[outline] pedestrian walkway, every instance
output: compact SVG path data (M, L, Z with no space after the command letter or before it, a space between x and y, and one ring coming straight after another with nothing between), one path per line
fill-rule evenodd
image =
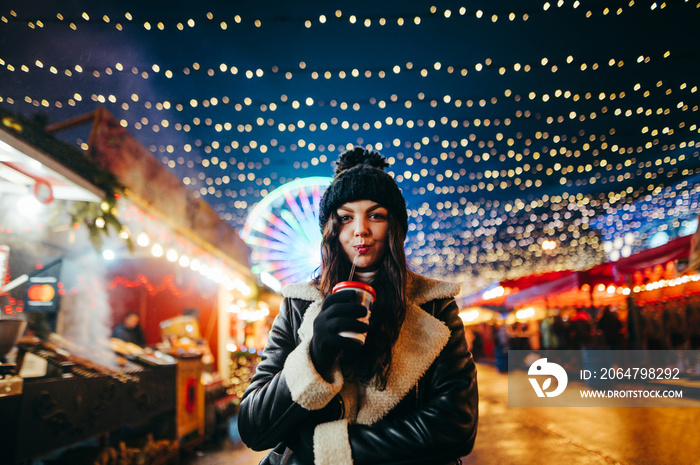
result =
M206 444L197 451L185 453L181 458L181 465L257 465L268 452L258 452L250 450L241 442L229 437L215 444Z
M697 426L700 422L700 401L688 398L683 407L646 408L595 407L547 408L508 407L508 391L507 374L499 373L493 366L478 364L479 401L480 417L477 438L473 453L463 459L464 465L536 465L540 464L583 465L613 464L628 465L700 465L697 452L700 448L700 438L697 433ZM196 453L183 457L182 465L256 465L265 454L251 451L235 439L235 427L227 439L216 445L209 445Z
M507 374L498 373L492 366L478 365L480 420L474 451L462 461L466 464L490 465L503 464L601 464L646 465L669 464L696 465L700 464L697 452L700 446L696 425L700 424L700 400L685 399L681 407L626 407L588 407L548 408L508 407Z

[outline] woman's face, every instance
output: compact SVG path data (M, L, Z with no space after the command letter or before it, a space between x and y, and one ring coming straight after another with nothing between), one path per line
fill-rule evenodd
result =
M352 263L357 255L356 268L360 271L366 271L376 269L384 256L387 247L388 235L388 210L375 202L368 200L361 200L343 204L336 210L340 223L339 241L345 257Z

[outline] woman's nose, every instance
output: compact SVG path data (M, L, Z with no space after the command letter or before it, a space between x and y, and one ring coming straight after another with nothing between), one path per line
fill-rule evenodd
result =
M366 220L363 218L357 218L355 222L355 229L354 227L355 235L358 236L363 237L368 235L369 231L369 229Z

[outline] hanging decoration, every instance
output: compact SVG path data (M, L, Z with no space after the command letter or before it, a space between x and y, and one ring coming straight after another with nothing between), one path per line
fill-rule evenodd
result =
M114 289L118 286L126 288L134 288L143 287L147 292L149 296L154 296L161 292L168 291L172 293L177 299L182 299L184 294L174 283L175 279L174 275L166 275L163 279L160 285L153 285L146 276L142 274L138 274L136 281L132 281L124 277L120 276L115 277L109 284L109 289Z

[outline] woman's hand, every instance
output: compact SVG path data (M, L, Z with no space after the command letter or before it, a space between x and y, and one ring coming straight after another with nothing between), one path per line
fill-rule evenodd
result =
M321 311L314 321L313 337L310 343L310 356L317 371L322 375L326 373L342 350L356 350L362 347L362 343L355 339L342 336L338 334L345 331L359 333L367 333L369 325L357 319L367 315L367 309L356 301L356 294L354 290L344 290L329 295L323 302Z

